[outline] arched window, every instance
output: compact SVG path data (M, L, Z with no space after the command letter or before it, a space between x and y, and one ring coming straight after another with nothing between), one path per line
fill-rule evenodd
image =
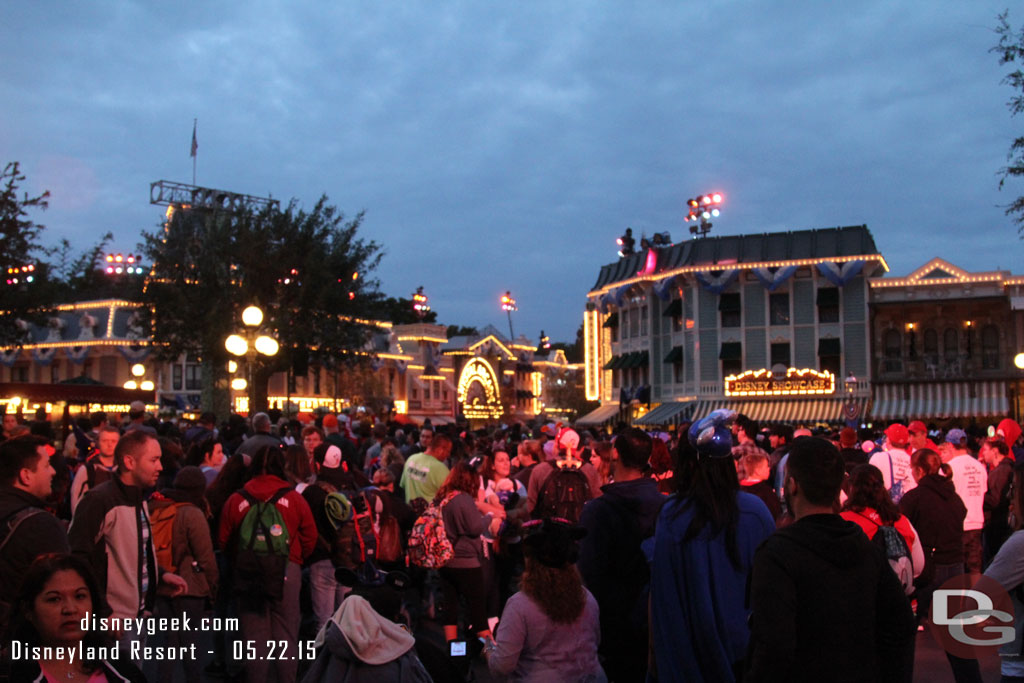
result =
M895 329L889 329L884 333L883 340L883 344L885 364L884 364L886 372L899 372L902 370L901 357L901 335L899 331Z
M923 349L926 361L933 362L937 361L939 349L938 344L938 335L936 329L929 328L924 331L923 342Z
M999 330L997 326L993 325L986 325L981 332L982 358L982 369L998 369L1000 366L999 351Z
M952 362L956 360L958 356L958 333L956 329L952 328L948 328L944 331L943 338L943 343L944 357L947 362Z

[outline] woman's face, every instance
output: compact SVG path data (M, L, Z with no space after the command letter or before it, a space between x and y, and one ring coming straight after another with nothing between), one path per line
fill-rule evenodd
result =
M42 591L35 599L30 620L39 632L42 645L58 645L78 642L85 636L85 632L81 627L81 621L92 609L91 597L85 581L75 570L58 570L44 585Z
M509 454L503 451L499 451L494 454L494 469L496 478L506 478L510 475L511 467Z
M312 459L313 456L313 452L323 441L318 432L312 432L303 438L303 444L307 452Z
M214 444L214 445L209 458L209 467L217 468L222 465L224 457L222 445L219 443Z

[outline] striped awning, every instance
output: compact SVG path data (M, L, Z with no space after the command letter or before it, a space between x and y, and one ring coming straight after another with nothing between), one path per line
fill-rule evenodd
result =
M1005 383L997 381L978 381L974 382L944 382L913 384L896 384L876 385L874 392L874 406L871 418L878 420L893 420L898 418L919 419L963 418L1005 415L1010 412Z
M851 401L845 398L812 398L740 401L719 399L715 400L699 401L694 409L692 420L698 420L715 410L725 408L733 410L763 424L780 423L798 426L822 423L840 423L847 419L844 409ZM865 414L867 399L857 398L852 401L857 407L855 419L862 418Z
M649 426L655 426L676 425L687 418L697 401L684 401L682 402L672 402L661 404L633 422L634 425Z
M575 421L575 424L581 426L600 426L610 421L618 416L620 409L620 405L616 403L601 406Z

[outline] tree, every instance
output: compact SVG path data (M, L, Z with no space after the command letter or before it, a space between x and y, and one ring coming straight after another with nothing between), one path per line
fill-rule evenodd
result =
M413 300L400 297L387 297L381 302L378 316L397 325L403 324L430 323L436 323L437 317L436 311L430 310L421 318L413 308Z
M48 206L49 191L34 197L23 192L19 198L19 186L25 179L18 162L8 162L0 175L0 265L5 275L5 282L0 284L0 309L4 312L0 317L0 345L22 344L25 340L25 331L19 320L27 322L42 322L54 297L53 285L48 275L49 266L38 257L47 255L47 250L38 244L38 238L45 227L29 219L29 210L45 210Z
M96 244L76 257L73 257L70 243L66 239L62 239L56 253L53 273L58 279L59 300L63 302L96 300L115 297L134 301L138 299L143 282L140 277L126 274L109 276L105 271L104 260L109 244L113 239L112 233L106 232Z
M1024 63L1024 27L1015 33L1008 23L1008 11L1004 11L999 17L999 25L996 31L1000 42L990 50L999 55L999 64L1004 65L1009 64L1018 65ZM1013 142L1007 155L1008 165L999 170L1001 177L999 185L1001 190L1008 179L1024 176L1024 136L1018 136ZM1005 76L1002 82L1011 86L1015 94L1007 104L1013 117L1024 111L1024 72L1019 66ZM1011 216L1018 227L1018 232L1024 240L1024 195L1018 197L1007 206L1005 212L1007 216Z
M286 369L296 358L328 367L346 358L350 364L361 361L360 352L372 328L367 322L381 299L378 282L370 276L382 256L378 244L358 238L363 213L349 221L322 196L310 211L301 210L294 199L283 210L273 205L258 212L197 209L172 210L160 231L144 234L144 252L154 265L142 296L146 306L145 319L160 357L173 359L184 353L201 360L204 372L204 406L222 414L226 408L227 362L231 357L224 348L225 337L242 329L241 310L250 305L259 305L266 314L261 329L278 340L281 351L275 358L257 357L252 378L250 412L266 409L267 381L272 373Z
M466 326L449 325L446 329L446 336L450 339L457 336L479 336L479 331L476 327Z

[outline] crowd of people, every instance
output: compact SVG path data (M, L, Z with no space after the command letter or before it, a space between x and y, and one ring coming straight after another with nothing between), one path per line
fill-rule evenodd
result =
M135 404L125 417L92 414L58 435L44 414L29 424L5 414L0 452L0 624L6 624L2 672L11 681L144 681L200 681L465 680L484 665L496 677L527 681L911 681L917 632L927 626L934 591L956 576L992 578L1012 596L1017 632L1001 659L1003 681L1024 681L1022 645L1024 562L1024 451L1015 421L941 429L917 420L873 429L809 429L782 424L763 428L748 417L723 410L663 433L626 426L598 434L551 422L472 429L380 422L365 414L322 414L299 420L265 413L219 421L206 413L191 424L155 420ZM947 654L955 681L981 681L978 660Z

